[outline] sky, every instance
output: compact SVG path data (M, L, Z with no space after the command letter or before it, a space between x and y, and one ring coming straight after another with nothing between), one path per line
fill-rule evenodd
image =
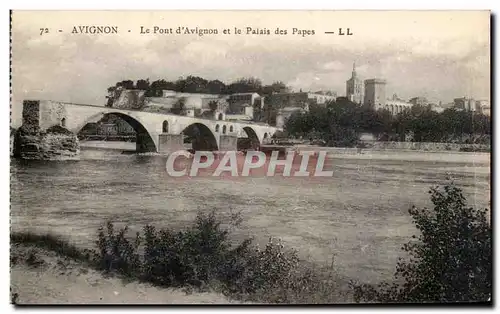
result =
M388 97L396 93L402 100L421 95L435 102L449 103L455 98L464 96L489 100L490 90L490 15L487 11L190 11L14 11L12 18L12 123L15 128L21 124L21 104L24 99L45 99L77 103L104 105L107 88L122 80L147 78L151 81L158 79L174 80L191 75L221 80L227 83L242 77L258 77L266 84L281 80L296 90L332 90L340 96L345 95L345 81L350 78L354 61L361 79L382 78L387 80L386 92ZM73 27L93 25L118 26L118 34L72 34ZM218 29L218 35L175 34L177 27ZM173 29L174 34L141 34L141 27L153 30L154 25L164 29ZM270 30L270 35L246 34L247 26L258 31ZM314 31L314 35L291 34L293 29ZM352 36L338 36L338 28L350 29ZM287 35L275 35L275 29L287 30ZM242 29L242 34L235 34L235 28ZM229 29L231 34L224 34L223 29ZM324 34L331 31L336 34Z

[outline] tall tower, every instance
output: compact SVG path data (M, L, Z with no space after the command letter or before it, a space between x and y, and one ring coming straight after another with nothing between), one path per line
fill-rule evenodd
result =
M369 79L365 81L365 89L364 104L372 106L374 109L378 110L384 107L386 103L386 98L385 91L386 81L383 79Z
M359 104L361 104L363 100L363 84L362 80L357 77L357 76L355 64L354 62L353 65L352 75L350 79L346 81L346 96L349 100Z

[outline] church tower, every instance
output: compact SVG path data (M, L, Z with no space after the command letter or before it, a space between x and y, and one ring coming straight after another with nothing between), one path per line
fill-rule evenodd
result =
M353 63L353 66L352 75L350 79L346 81L346 97L351 101L360 104L364 101L363 100L364 88L363 81L357 76L355 63Z

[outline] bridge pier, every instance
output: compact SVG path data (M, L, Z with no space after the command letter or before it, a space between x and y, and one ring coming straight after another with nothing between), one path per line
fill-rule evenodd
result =
M139 153L156 152L156 148L154 144L155 143L151 141L149 134L137 131L136 136L136 152Z
M13 156L18 158L27 159L52 160L74 160L79 158L80 149L79 140L75 134L65 128L65 123L67 114L65 110L62 106L58 106L48 107L38 101L24 101L23 104L22 119L23 119L21 127L15 133L13 139Z
M176 151L183 150L185 149L183 144L184 136L181 134L174 134L162 133L164 134L159 134L159 143L158 152L161 153L171 153Z
M237 149L237 136L220 134L219 147L219 151L236 151Z

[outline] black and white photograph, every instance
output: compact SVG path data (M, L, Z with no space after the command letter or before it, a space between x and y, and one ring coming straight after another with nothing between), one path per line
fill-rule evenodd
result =
M492 13L487 10L293 10L111 10L57 11L11 10L10 19L10 302L14 305L190 305L194 304L269 305L463 304L492 305L493 278L491 176L492 125L491 48Z

